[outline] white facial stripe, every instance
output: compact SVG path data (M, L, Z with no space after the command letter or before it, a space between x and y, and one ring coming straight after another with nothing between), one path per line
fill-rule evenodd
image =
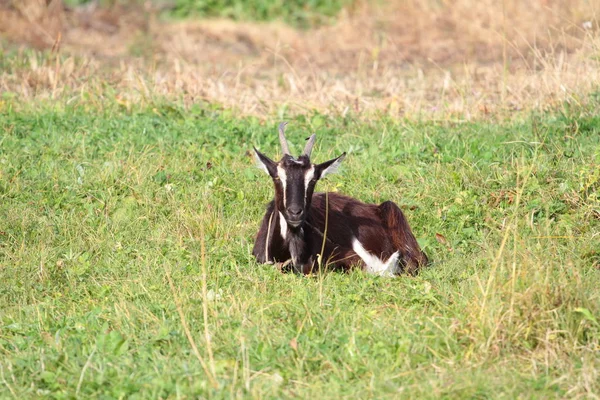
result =
M393 276L397 273L399 252L397 251L391 255L389 259L385 263L379 258L369 253L362 245L357 238L353 238L352 245L354 251L365 263L367 272L378 275L387 276Z
M287 176L285 171L282 167L278 166L277 169L277 173L282 185L283 195L283 205L285 209L287 206L286 196L286 192Z
M314 177L314 173L315 171L314 166L311 166L311 168L305 172L304 178L305 198L307 198L307 194L308 186L310 182Z
M280 233L283 239L287 238L286 237L287 231L288 229L287 224L283 215L280 211L279 213L279 217Z

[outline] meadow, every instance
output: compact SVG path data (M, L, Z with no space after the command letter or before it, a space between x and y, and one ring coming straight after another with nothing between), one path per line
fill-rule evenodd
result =
M381 116L368 122L316 114L292 119L288 136L296 144L313 129L318 135L315 159L323 160L345 150L349 153L342 173L319 184L321 190L339 191L370 202L394 199L406 210L416 235L433 262L418 277L378 278L357 271L349 274L329 272L307 277L283 274L252 260L251 248L260 217L273 192L269 178L256 168L249 151L254 144L271 155L279 152L274 121L235 117L217 107L182 109L171 103L128 111L114 102L95 109L88 107L25 106L12 101L3 101L0 165L1 275L1 397L197 397L478 397L591 397L598 393L600 226L600 124L594 100L587 109L569 107L505 124L394 121Z
M485 2L457 1L450 11L442 2L390 2L393 14L370 8L369 2L294 2L282 12L277 1L255 1L268 9L259 15L234 0L200 2L177 0L164 21L150 11L109 1L95 9L78 0L64 2L80 8L57 10L33 0L0 8L0 398L598 398L600 392L600 77L598 24L587 1L545 3ZM355 271L348 273L324 271L308 276L280 273L271 266L257 264L251 253L254 236L273 191L271 180L255 165L252 146L275 158L280 154L276 126L288 120L287 137L297 152L311 132L318 134L312 160L319 163L347 151L341 171L318 183L317 190L341 192L367 202L395 201L405 212L421 246L433 262L414 277L382 278ZM254 24L247 19L272 20L275 16L304 30L273 23ZM176 19L189 16L226 16L244 21ZM545 30L554 36L561 28L559 41L536 35ZM506 29L501 15L512 20L512 29Z

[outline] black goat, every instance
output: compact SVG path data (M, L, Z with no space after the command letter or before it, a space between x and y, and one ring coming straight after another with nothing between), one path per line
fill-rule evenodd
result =
M334 193L313 193L317 181L336 170L346 154L320 164L311 164L310 157L315 138L314 134L309 138L302 155L297 158L291 156L285 136L285 122L279 126L279 137L284 155L280 162L274 162L254 148L259 164L272 177L275 188L275 199L269 203L255 240L253 254L260 263L276 263L283 268L290 265L295 272L306 274L310 273L321 265L330 265L343 270L358 266L370 273L391 276L404 272L416 274L419 268L428 262L427 256L422 252L403 213L395 203L387 201L379 205L366 204L349 197Z

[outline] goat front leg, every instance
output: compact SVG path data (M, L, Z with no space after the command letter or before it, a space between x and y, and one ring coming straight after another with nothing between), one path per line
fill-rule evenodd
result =
M283 273L286 273L291 272L292 268L292 261L293 260L289 259L284 262L280 262L274 263L274 267L278 270Z
M312 257L307 261L305 262L300 262L299 263L297 259L295 263L293 259L290 259L282 263L277 263L276 266L282 273L287 273L292 272L296 274L309 275L315 270L314 265L315 264Z
M302 274L306 275L310 274L312 269L312 265L308 264L304 264L296 265L293 263L292 259L288 259L287 261L283 262L269 263L273 264L276 269L283 273L288 273L293 272L297 274Z
M293 272L297 274L302 274L306 275L310 273L311 268L307 265L303 265L295 266L291 258L284 262L278 262L273 264L276 269L283 273L288 273Z

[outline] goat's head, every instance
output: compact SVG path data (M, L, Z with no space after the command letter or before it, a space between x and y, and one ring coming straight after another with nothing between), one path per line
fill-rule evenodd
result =
M275 188L275 204L277 209L284 217L288 225L293 229L300 227L304 222L311 204L313 192L317 181L327 175L336 171L346 154L344 153L338 157L320 164L311 164L310 157L315 139L315 134L311 135L307 142L303 152L298 158L294 158L290 153L288 144L285 135L285 127L287 123L280 123L279 128L279 137L283 153L282 159L278 162L272 160L254 148L260 167L268 173L273 180Z

